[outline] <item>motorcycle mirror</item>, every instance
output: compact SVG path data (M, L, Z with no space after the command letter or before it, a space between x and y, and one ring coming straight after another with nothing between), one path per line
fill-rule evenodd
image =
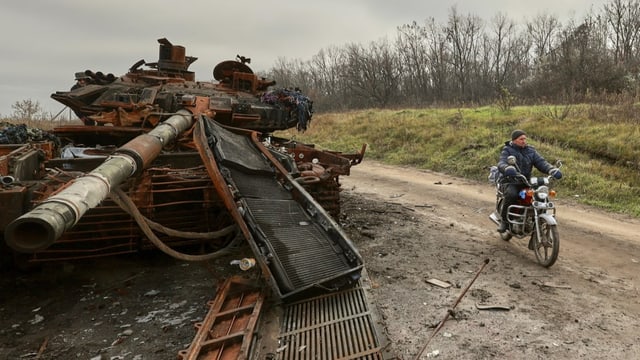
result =
M510 165L514 165L516 164L516 160L515 156L511 155L512 156L508 156L507 161L508 164Z

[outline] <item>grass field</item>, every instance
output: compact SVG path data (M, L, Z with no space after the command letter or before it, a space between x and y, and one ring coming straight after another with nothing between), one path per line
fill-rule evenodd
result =
M315 114L309 130L301 135L292 130L275 134L284 137L293 137L302 142L315 144L320 148L353 153L364 143L369 144L365 157L391 164L408 165L477 180L486 180L489 167L497 162L501 148L513 129L523 129L528 133L529 141L550 163L561 158L565 176L557 188L561 196L570 196L583 203L640 217L640 123L628 108L586 105L576 105L569 107L528 106L512 108L504 112L495 107L444 109L367 110L342 113Z

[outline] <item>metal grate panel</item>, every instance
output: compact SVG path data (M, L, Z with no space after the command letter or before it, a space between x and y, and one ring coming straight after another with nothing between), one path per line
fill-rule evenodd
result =
M279 337L281 351L278 358L284 360L312 359L316 360L357 359L382 360L384 358L374 322L374 317L369 309L364 290L360 285L356 287L290 304L285 306L283 320Z
M243 202L244 217L258 244L253 252L262 252L268 260L258 257L260 264L269 270L274 278L278 293L285 297L308 290L331 291L352 283L359 278L362 265L360 256L333 221L306 191L287 176L278 177L271 163L245 135L237 135L223 129L217 129L216 136L219 140L215 146L216 160L224 166L220 171L232 188L234 195Z
M275 176L267 176L244 173L236 169L229 169L232 175L233 180L239 191L243 197L251 198L255 197L259 198L288 199L292 198L291 194L287 191L276 181Z
M303 287L325 280L329 276L349 272L351 268L342 254L342 249L329 239L326 232L319 228L306 214L302 208L296 201L290 200L258 199L246 199L252 214L260 227L267 237L286 273L290 281L296 288Z

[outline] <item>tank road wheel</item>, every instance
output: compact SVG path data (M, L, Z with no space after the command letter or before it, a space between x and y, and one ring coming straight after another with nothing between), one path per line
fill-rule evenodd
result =
M537 261L544 267L550 267L555 263L559 254L559 233L556 225L550 225L542 218L540 218L540 233L541 237L539 240L536 232L532 235L534 248L533 249L535 253Z

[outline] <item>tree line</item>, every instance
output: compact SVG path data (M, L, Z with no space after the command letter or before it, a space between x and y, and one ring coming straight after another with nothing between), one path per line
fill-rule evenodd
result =
M395 39L384 38L365 45L353 43L322 49L308 61L279 58L266 76L275 80L280 86L298 87L313 99L314 107L329 111L369 108L482 105L499 103L503 105L543 103L548 104L561 104L625 99L635 99L639 87L640 43L640 0L613 0L598 9L591 9L583 19L561 22L557 16L546 13L538 14L521 25L503 13L498 13L487 22L473 14L461 14L455 5L450 8L446 22L440 24L433 18L398 26Z

